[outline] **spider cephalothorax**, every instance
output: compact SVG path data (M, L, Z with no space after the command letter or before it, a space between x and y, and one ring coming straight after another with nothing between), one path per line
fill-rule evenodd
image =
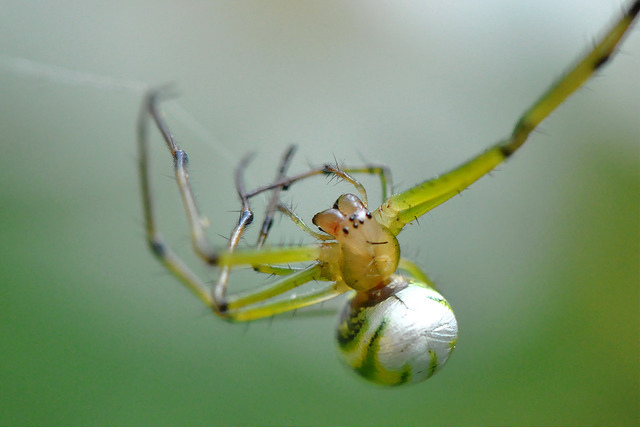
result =
M331 236L337 241L337 245L327 246L326 257L340 266L340 278L351 288L358 291L366 291L385 284L397 269L400 257L400 250L396 237L386 228L373 219L371 213L360 199L352 194L343 194L336 202L333 208L316 214L313 218L313 223Z

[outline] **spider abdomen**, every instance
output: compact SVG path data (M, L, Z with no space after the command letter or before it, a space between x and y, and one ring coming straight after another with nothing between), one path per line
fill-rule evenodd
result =
M364 293L357 293L347 303L340 316L337 337L339 349L343 360L360 375L370 381L383 385L397 385L425 380L439 370L447 360L456 343L458 330L456 318L448 303L438 292L424 284L395 274L390 284L380 290Z

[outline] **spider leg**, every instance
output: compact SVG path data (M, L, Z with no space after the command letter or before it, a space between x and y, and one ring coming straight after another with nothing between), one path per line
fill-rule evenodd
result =
M252 223L254 217L250 207L249 200L246 196L246 191L244 187L244 175L243 173L252 156L246 155L240 162L236 169L236 172L234 177L236 190L241 202L241 209L238 221L231 233L227 246L227 254L233 253L241 239L248 225ZM226 293L231 267L230 265L222 265L216 282L212 291L213 299L219 312L226 311Z
M143 193L147 226L153 224L150 194L147 160L148 142L147 132L148 124L148 114L152 118L162 135L173 158L175 176L188 220L191 234L192 245L196 253L204 260L210 264L215 264L217 256L215 251L209 243L204 231L208 224L207 220L201 216L190 185L187 168L188 162L188 156L176 143L166 123L162 117L157 107L159 97L166 94L159 90L148 92L145 98L138 122L138 129L141 164L140 168L143 185Z
M432 280L419 268L417 264L410 260L405 258L401 258L399 264L398 268L407 272L412 277L434 289L436 288Z
M233 252L225 251L220 251L218 259L219 265L223 267L228 267L244 265L250 266L255 264L268 263L293 263L319 260L324 257L323 252L332 246L331 242L322 245L316 244L301 246L272 247L257 249L241 249Z
M259 236L257 242L256 247L258 248L262 247L265 242L273 222L274 215L279 203L280 192L286 187L283 186L279 186L272 189L271 195ZM294 145L291 145L285 153L281 161L275 181L282 181L286 176L286 171L288 168L296 148Z
M148 137L147 133L148 127L148 115L150 108L156 101L159 92L153 92L148 94L142 106L138 121L138 166L140 177L145 225L146 238L151 250L158 260L182 283L209 307L214 308L214 303L207 289L202 285L203 281L187 267L185 263L171 250L158 230L153 207L153 201L150 181ZM175 159L179 157L183 163L186 158L183 154L179 155L175 145L168 142ZM165 126L162 134L169 134ZM182 170L179 174L186 174Z
M222 315L233 320L253 320L258 318L277 314L283 311L291 310L300 307L294 304L283 304L279 301L267 303L252 315L242 315L245 311L258 309L244 307L278 295L312 280L321 279L327 280L326 273L322 276L323 270L321 264L317 263L305 269L284 268L272 269L271 274L276 272L286 277L263 289L249 292L242 297L232 296L227 297L226 290L231 269L235 266L242 265L256 266L274 264L292 263L319 260L322 256L322 247L318 245L270 248L264 248L260 242L266 239L269 228L271 206L267 210L267 217L261 229L266 233L260 235L256 247L249 249L235 250L242 235L254 217L249 202L249 197L244 185L244 171L251 157L247 156L240 163L236 170L235 179L236 189L242 204L242 208L239 220L230 237L227 251L218 253L217 261L221 268L219 277L213 289L213 299ZM291 147L285 154L281 163L278 173L278 177L283 177L294 151ZM272 202L275 207L279 197L279 191L285 186L281 184L272 188ZM264 307L275 305L275 312L270 311Z
M278 210L287 216L299 227L304 231L313 237L319 240L325 241L334 239L333 237L328 235L315 232L300 218L288 208L280 203L277 207ZM252 266L255 271L263 273L278 275L286 275L300 270L300 268L287 266L287 267L262 264Z
M362 167L357 167L343 168L344 171L350 174L361 174L378 175L381 183L382 189L381 196L382 200L386 200L389 193L392 185L391 178L391 173L388 167L381 165L366 165Z
M275 301L258 306L230 312L228 314L229 319L233 321L250 321L272 316L323 302L339 296L349 289L342 285L335 283L330 286L325 288L292 298Z
M325 165L291 177L286 177L281 180L257 188L247 193L247 197L251 198L260 193L271 190L278 187L287 188L296 182L318 175L334 175L352 184L361 195L363 201L367 206L367 194L363 185L356 179L349 174L354 173L360 173L378 175L381 182L382 188L383 199L385 199L390 185L390 171L386 166L377 165L349 168L340 168L333 165L327 164Z
M569 96L573 93L614 55L616 47L638 14L640 7L640 0L634 0L624 15L584 57L560 79L553 84L520 118L514 128L510 137L497 143L486 151L447 173L419 184L401 193L392 196L384 202L374 213L375 218L397 235L405 225L452 197L489 172L520 148L531 132Z
M271 196L266 211L265 216L257 242L254 248L258 250L263 247L273 222L275 210L279 208L279 195L282 189L287 188L283 185L270 188ZM244 171L250 157L246 157L238 166L236 170L236 189L242 203L242 211L250 211L249 199L244 188ZM251 265L253 269L258 272L277 275L288 275L301 270L301 268L295 267L289 267L275 266L264 264ZM291 145L285 152L278 168L278 172L276 176L276 181L282 181L285 177L286 171L295 152L295 146ZM237 233L241 235L248 224L243 226L239 223L231 234ZM237 244L237 240L230 244L230 249L233 250ZM223 271L232 267L224 266ZM221 286L220 281L216 286Z
M277 206L278 210L288 217L301 229L315 239L324 241L328 240L332 240L334 239L331 235L319 233L311 229L303 220L287 207L281 204Z
M296 272L301 270L302 268L298 267L288 266L283 266L264 264L253 265L252 267L256 272L278 276L285 276Z
M300 270L268 285L261 289L253 290L243 294L230 296L227 301L227 311L233 311L254 304L260 303L274 297L282 294L304 284L314 280L327 280L322 274L322 266L316 263L306 268Z
M331 269L324 263L314 263L308 267L290 272L282 278L260 289L254 290L238 295L233 295L219 300L219 314L230 320L237 321L248 321L271 316L324 301L330 299L343 293L349 289L345 284L334 282L328 287L299 296L294 294L289 298L271 301L271 299L314 280L321 281L333 281ZM219 261L221 266L230 268L237 265L248 265L308 261L321 258L325 248L335 250L335 246L329 246L315 245L286 248L267 248L220 253Z

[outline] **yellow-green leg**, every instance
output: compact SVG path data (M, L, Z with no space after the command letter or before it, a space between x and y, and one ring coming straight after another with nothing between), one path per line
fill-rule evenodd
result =
M413 278L419 281L424 283L435 290L436 288L432 280L419 268L417 264L410 260L405 258L401 258L399 262L398 268L407 272Z
M349 289L342 286L338 283L333 283L332 285L323 289L299 296L270 303L255 307L249 307L235 311L229 311L226 315L230 320L237 321L250 321L272 316L323 302L339 296Z
M405 225L452 197L489 172L519 149L534 129L569 96L573 93L614 55L616 47L637 15L640 8L640 0L635 0L625 14L595 46L589 53L585 56L565 75L550 87L521 117L514 128L510 137L496 144L483 153L449 172L419 184L408 190L391 197L374 212L375 218L397 235Z

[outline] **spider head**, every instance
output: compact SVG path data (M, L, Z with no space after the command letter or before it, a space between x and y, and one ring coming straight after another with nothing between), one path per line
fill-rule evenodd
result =
M385 283L397 268L400 254L398 242L393 234L385 227L372 218L372 214L358 197L352 194L345 194L339 197L332 208L316 214L313 218L312 222L322 230L335 238L340 247L340 266L342 278L347 285L358 291L365 291Z

